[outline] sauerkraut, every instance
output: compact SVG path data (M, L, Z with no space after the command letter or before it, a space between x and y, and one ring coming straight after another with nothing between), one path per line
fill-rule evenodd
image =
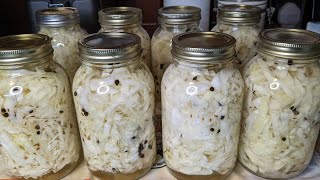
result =
M235 65L240 69L238 70L242 71L247 62L253 58L257 53L256 43L257 43L259 33L262 29L259 29L257 25L249 25L245 26L233 25L227 25L222 23L218 23L212 30L212 31L225 33L231 35L236 38L237 42L236 43L236 51L237 57L236 55Z
M80 66L81 64L79 55L78 44L77 44L80 38L81 38L87 34L87 32L80 27L80 25L76 24L78 25L70 25L59 27L53 28L55 27L40 26L40 31L37 33L47 35L52 38L51 43L52 41L52 46L54 49L54 61L55 61L65 68L65 72L66 71L71 82L72 83L73 82L73 78L77 70Z
M244 78L246 87L241 140L239 148L239 159L242 164L253 172L268 178L286 178L294 176L302 172L311 160L313 151L319 130L320 112L320 70L318 63L300 64L293 64L292 60L278 58L271 56L256 55L246 66L244 72Z
M229 65L221 70L214 70L190 68L182 65L172 64L167 70L163 78L162 84L163 130L163 140L164 156L167 166L171 169L178 172L189 175L210 175L218 173L220 175L226 175L231 172L237 159L237 149L239 136L241 112L243 97L243 88L244 84L239 70Z
M141 27L137 26L129 27L131 26L120 28L113 28L105 26L102 25L101 30L98 32L125 32L134 34L138 35L141 39L142 55L141 54L142 62L144 62L150 69L151 67L151 51L150 38L146 30Z
M69 83L66 79L66 75L61 70L61 68L55 68L48 67L44 68L38 68L31 70L24 69L18 70L0 70L0 104L1 108L0 119L0 165L0 169L4 169L8 176L13 177L26 179L31 178L36 179L44 176L48 176L61 171L71 171L70 166L75 166L79 158L80 150L80 142L78 138L78 132L72 100ZM63 168L68 166L69 170Z
M152 119L154 111L154 83L150 72L144 64L133 64L125 67L109 68L92 67L84 65L80 67L76 74L73 86L75 104L76 108L83 148L86 161L89 169L95 172L102 172L114 174L121 173L128 174L146 168L151 168L153 162L156 154L154 125Z

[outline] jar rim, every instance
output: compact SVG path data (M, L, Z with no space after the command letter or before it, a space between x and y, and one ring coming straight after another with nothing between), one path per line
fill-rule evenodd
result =
M53 54L53 49L51 43L50 37L42 34L21 34L19 35L12 35L8 36L0 37L0 65L16 65L34 62L39 61L44 58Z
M176 58L180 60L185 61L196 63L214 63L228 61L234 58L235 54L235 49L236 39L230 35L218 32L188 32L190 33L185 33L175 36L172 41L172 55Z
M180 24L185 24L200 21L201 19L201 9L197 7L191 6L168 6L166 7L160 8L158 11L158 22L160 23L171 24L175 24L179 25Z
M109 7L111 8L106 8L101 10L98 12L100 25L101 24L105 25L118 26L116 25L121 26L135 24L141 24L142 20L142 10L138 8L132 7Z
M57 7L55 8L43 9L36 12L36 17L37 21L40 26L59 27L64 26L70 24L79 24L80 22L80 15L79 11L75 8L69 7Z
M276 29L267 29L261 32L258 37L258 43L257 48L259 52L272 55L278 57L293 59L297 60L302 59L314 59L320 57L320 35L316 33L310 31L297 29L274 28Z
M221 7L219 7L218 11L217 20L223 23L232 24L242 24L244 25L257 24L260 22L261 18L261 13L263 12L261 8L255 6L247 5L231 4L233 5L225 5Z
M94 64L98 64L102 65L116 63L122 63L131 59L139 57L141 55L142 51L140 43L141 43L140 37L134 34L129 33L107 32L103 32L101 33L97 33L89 35L81 39L78 44L79 48L79 52L82 62L85 62Z

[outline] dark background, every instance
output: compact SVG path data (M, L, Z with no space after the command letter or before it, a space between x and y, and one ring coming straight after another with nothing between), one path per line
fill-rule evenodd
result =
M31 24L29 18L27 4L27 0L0 0L0 36L13 34L32 33ZM162 0L96 0L99 1L100 8L110 7L117 6L129 6L141 8L143 11L143 26L148 32L151 35L157 27L157 11L163 4ZM307 22L311 20L312 12L312 0L272 0L272 6L278 8L286 2L293 2L297 4L302 10L302 14L303 18L300 25L300 28L305 28ZM320 20L320 1L316 0L315 20ZM210 26L213 27L215 23L215 14L213 11L211 17L211 22ZM273 16L273 22L272 27L277 27L276 16ZM214 6L214 0L212 0L212 9Z

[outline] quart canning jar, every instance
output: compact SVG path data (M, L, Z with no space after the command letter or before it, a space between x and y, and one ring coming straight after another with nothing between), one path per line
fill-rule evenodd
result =
M244 83L240 72L233 64L236 40L231 36L226 34L214 32L200 32L196 33L187 33L175 36L173 40L173 63L169 66L164 75L162 82L162 108L163 138L163 152L166 164L170 171L177 179L194 180L223 179L230 173L235 165L237 158L237 154L240 126L241 111L243 100Z
M143 50L141 59L150 69L151 67L151 51L150 38L148 34L145 29L141 26L142 24L142 10L138 8L130 7L112 7L110 8L106 8L99 11L99 20L101 27L100 31L98 32L125 32L134 34L138 35L141 39L141 45Z
M67 76L62 67L55 63L52 59L52 54L53 50L48 36L37 34L38 35L27 34L0 37L0 104L1 108L0 119L0 165L0 169L4 169L5 173L8 178L27 179L60 179L72 171L78 163L80 156L80 142L73 104L70 85Z
M114 179L118 180L133 179L138 179L147 173L150 169L155 158L156 152L155 130L153 121L154 107L154 84L151 72L144 63L141 63L141 51L140 40L137 35L125 33L103 33L90 35L79 42L81 60L83 64L76 73L73 85L74 98L84 153L85 159L88 167L92 174L103 179Z
M244 70L245 90L245 97L242 127L242 131L239 148L239 161L246 168L257 175L266 178L291 178L301 173L307 166L311 160L319 130L320 113L320 69L319 65L320 53L320 35L309 31L292 29L279 29L266 29L259 35L258 50L258 55L253 58L246 66Z
M158 19L159 25L158 29L154 32L151 43L152 57L152 66L151 70L153 74L155 81L156 93L155 120L157 139L161 140L161 133L162 129L161 120L161 83L162 77L166 69L172 61L171 49L172 39L174 36L185 32L200 31L199 25L201 18L201 9L196 7L190 6L171 6L167 7L164 7L158 10ZM162 145L160 140L157 144L161 153L162 151L161 149Z
M47 35L51 38L52 46L54 49L54 54L53 59L63 67L66 71L71 82L72 83L74 75L81 64L79 56L78 45L77 47L78 40L87 34L85 30L80 27L80 16L79 12L76 8L64 7L59 7L55 8L44 9L36 12L36 16L39 27L40 25L40 30L38 33Z
M258 7L247 5L226 5L219 8L217 18L217 24L212 30L212 31L225 33L231 35L236 38L237 42L236 43L236 51L237 55L235 61L236 66L242 71L245 64L257 54L256 44L258 39L258 35L261 30L259 27L259 23L261 18L261 9Z

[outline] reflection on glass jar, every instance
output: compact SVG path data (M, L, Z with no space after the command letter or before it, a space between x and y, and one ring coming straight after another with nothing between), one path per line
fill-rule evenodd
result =
M0 38L0 105L1 109L0 118L0 165L0 169L4 169L7 176L11 178L28 179L59 179L63 177L73 170L78 163L81 154L79 136L72 99L71 90L67 76L62 67L52 61L52 50L49 37L44 35L14 35Z
M261 18L261 9L257 7L253 6L245 5L226 5L218 8L217 25L211 30L213 31L225 33L231 35L237 39L236 47L236 51L237 55L235 63L238 68L242 71L246 63L251 59L257 54L256 44L258 39L258 35L261 30L259 27L259 22Z
M100 31L98 32L123 32L130 33L138 35L141 39L141 46L143 50L141 58L142 62L144 62L150 69L151 67L151 55L150 38L146 30L141 26L142 24L142 10L138 8L130 7L113 7L109 8L106 8L99 11L99 20L101 27Z
M264 30L259 36L258 53L247 65L244 70L244 78L246 87L241 140L239 152L239 160L241 164L256 175L266 178L291 178L301 173L307 166L311 160L319 130L320 112L320 69L318 61L320 57L320 35L302 30L278 29Z
M52 42L52 46L54 49L54 55L53 59L58 63L65 68L66 71L71 82L72 83L74 75L81 64L79 56L78 45L77 47L78 40L88 33L80 27L80 15L77 9L68 7L61 7L57 8L53 8L41 10L36 13L37 20L41 30L37 33L47 35L51 38Z
M165 161L171 173L178 179L192 179L197 180L206 179L221 179L227 176L232 170L236 162L238 142L240 133L240 125L241 111L243 99L243 88L244 84L239 70L233 65L233 61L235 53L235 40L232 36L221 33L209 32L204 32L200 33L187 33L173 37L173 63L169 66L164 75L162 83L162 96L163 150Z
M152 76L150 71L144 63L141 63L141 47L138 35L123 33L102 33L88 36L80 41L80 54L83 64L76 73L73 86L74 99L76 108L85 159L88 167L92 174L103 179L138 179L147 173L150 169L155 158L156 150L155 131L152 117L154 113L154 85Z

